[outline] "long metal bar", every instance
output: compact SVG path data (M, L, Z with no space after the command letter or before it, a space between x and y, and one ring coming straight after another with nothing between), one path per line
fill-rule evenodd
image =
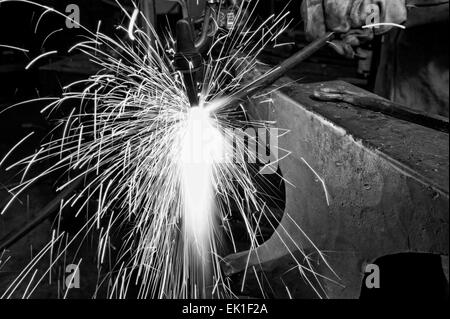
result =
M359 94L354 92L347 92L338 88L326 88L322 90L314 92L313 97L323 101L345 102L355 106L367 109L384 114L389 116L443 132L449 133L449 122L447 118L437 115L427 113L422 111L409 108L382 98Z
M230 103L241 101L253 95L257 92L271 85L286 74L289 71L310 57L315 53L334 39L334 33L330 32L308 45L303 49L281 63L276 67L270 71L264 74L254 81L248 84L247 86L243 88L241 92L231 97Z
M7 235L0 239L0 254L3 250L7 249L32 231L50 217L56 210L60 205L61 200L65 198L75 191L81 184L84 178L85 177L80 177L68 186L51 201L42 209L34 219L24 225L18 230L13 231L7 234Z

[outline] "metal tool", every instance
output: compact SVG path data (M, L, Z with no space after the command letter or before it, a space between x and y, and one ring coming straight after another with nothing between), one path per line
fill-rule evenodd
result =
M189 101L191 106L197 106L199 101L198 94L198 84L203 74L203 61L200 50L206 44L211 11L211 6L217 5L221 1L213 0L208 1L205 13L202 35L199 41L195 43L192 24L187 12L185 0L176 0L182 6L184 14L182 19L177 23L176 44L177 48L174 62L175 68L183 74L184 81ZM247 85L237 94L233 95L226 103L235 103L243 100L255 94L256 92L269 86L285 75L288 71L295 67L320 49L334 39L334 33L330 32L319 38L291 57L287 59L273 69Z
M203 72L203 59L199 51L195 46L191 24L187 19L183 19L178 21L176 30L177 34L176 52L174 60L174 65L177 71L182 72L187 95L191 106L192 107L198 106L199 101L198 92L198 82Z
M216 6L221 1L215 0L208 0L206 6L201 35L199 39L195 42L194 33L194 29L192 23L193 19L189 15L186 2L185 0L174 0L182 6L183 18L177 22L176 31L176 53L174 59L174 65L176 70L183 74L184 83L186 88L186 91L191 107L198 106L199 102L198 91L198 83L201 79L203 75L203 70L204 62L201 53L205 48L208 38L208 33L210 25L212 6Z
M268 87L282 77L288 72L311 56L334 39L334 33L330 32L311 43L304 48L269 71L259 77L254 81L248 84L237 94L233 95L227 103L234 103L241 102L250 97L259 91Z
M447 118L437 115L431 114L418 110L412 109L407 107L376 96L372 96L355 92L352 92L340 87L336 87L332 88L323 88L320 90L314 92L313 98L323 101L344 102L351 104L358 107L368 109L377 112L426 127L448 133L449 131L449 122Z

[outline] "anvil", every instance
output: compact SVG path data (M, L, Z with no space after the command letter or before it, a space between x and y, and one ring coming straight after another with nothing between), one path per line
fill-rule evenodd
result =
M323 280L323 286L328 298L359 298L365 266L384 256L407 252L413 252L439 255L448 281L449 205L449 137L447 133L342 102L324 102L313 99L314 92L321 88L344 88L372 98L380 98L373 94L340 81L311 84L294 84L285 77L275 84L281 89L270 93L270 99L266 96L248 103L246 109L251 119L273 121L276 127L289 131L279 139L279 147L292 153L280 161L280 170L286 180L286 207L280 224L271 238L254 250L241 252L226 257L223 268L228 275L244 271L246 267L269 271L277 267L282 260L301 246L305 252L315 252L313 244L325 254L328 261L339 278L336 282ZM337 278L322 264L317 272L332 278ZM299 231L299 225L305 233Z

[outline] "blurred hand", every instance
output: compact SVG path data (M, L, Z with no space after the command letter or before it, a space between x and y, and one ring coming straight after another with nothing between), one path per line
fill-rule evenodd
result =
M405 0L303 0L302 5L302 14L305 24L305 31L308 40L313 40L323 35L328 31L333 31L341 35L341 39L333 42L333 46L338 53L351 58L355 56L354 49L364 43L373 39L374 34L382 34L390 30L393 27L389 25L375 25L378 23L390 23L401 24L406 21L407 13ZM374 24L372 28L363 28L363 26L371 25Z

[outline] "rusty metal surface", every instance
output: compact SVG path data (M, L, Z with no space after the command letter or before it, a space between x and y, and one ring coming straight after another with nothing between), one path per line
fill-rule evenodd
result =
M262 268L269 271L276 265L278 260L301 244L306 252L315 250L298 228L298 224L318 247L325 252L328 260L341 279L338 285L324 279L325 289L329 298L359 298L364 266L380 257L403 252L422 252L448 256L448 227L449 207L448 176L448 134L436 131L343 103L318 102L310 98L314 90L323 86L345 86L354 91L363 91L342 81L318 84L291 84L272 94L273 103L254 103L249 105L248 112L254 118L275 121L276 127L289 130L279 141L280 147L293 153L280 162L281 173L290 182L286 184L286 209L280 226L270 239L251 253L248 265L256 265L262 262ZM225 258L225 271L229 274L245 270L249 252L238 253ZM325 275L331 275L321 264L317 268ZM326 189L310 168L323 179ZM325 188L329 197L329 206L326 200Z
M344 82L335 81L318 84L308 84L287 86L281 89L281 92L303 106L304 108L324 117L343 129L356 140L361 141L368 149L372 149L388 161L395 162L412 175L428 184L447 197L449 193L449 182L448 178L449 172L449 143L448 135L417 125L404 121L398 120L382 114L358 108L345 103L325 103L312 100L311 95L314 90L321 87L343 87L356 92L362 92L370 96L377 96Z

